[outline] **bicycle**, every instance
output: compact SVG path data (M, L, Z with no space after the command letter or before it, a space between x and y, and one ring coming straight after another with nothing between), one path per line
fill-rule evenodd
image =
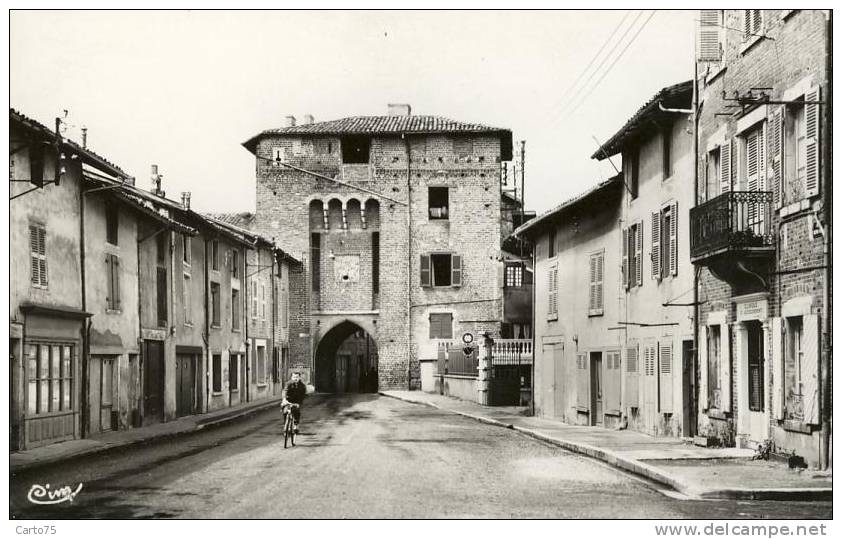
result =
M294 448L296 435L292 411L293 407L298 408L300 404L290 403L284 407L285 420L284 421L284 448L288 448L288 441Z

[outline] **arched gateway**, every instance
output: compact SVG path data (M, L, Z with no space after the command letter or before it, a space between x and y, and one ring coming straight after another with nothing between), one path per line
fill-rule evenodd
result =
M335 393L362 392L376 392L378 387L378 355L376 343L371 335L356 323L349 321L343 321L329 330L320 340L315 353L315 386L317 391Z

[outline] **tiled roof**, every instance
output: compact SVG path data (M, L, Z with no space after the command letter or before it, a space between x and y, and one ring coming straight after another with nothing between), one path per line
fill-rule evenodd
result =
M482 124L457 121L439 116L425 115L411 115L407 116L355 116L334 120L266 130L242 143L246 148L253 152L257 143L262 137L270 135L331 135L354 134L393 134L398 135L406 133L424 134L447 133L477 133L500 134L507 138L510 147L511 132L507 129L487 126Z
M659 104L667 108L688 109L692 104L693 81L691 80L663 88L648 101L628 120L624 126L601 146L590 158L594 159L603 160L622 151L624 142L627 138L637 136L653 129L653 121L659 116L674 115L674 113L660 111Z
M254 214L250 212L237 212L231 213L213 212L209 212L204 214L218 221L225 223L231 224L244 229L249 229L254 218Z
M64 139L63 143L81 156L83 161L104 171L122 178L127 178L130 176L123 171L120 167L87 148L83 148L77 143L69 139ZM55 132L51 129L37 121L24 115L15 109L10 108L10 121L14 121L31 130L38 132L46 138L54 140Z
M588 199L593 196L607 191L611 188L617 188L623 183L621 174L618 174L594 186L589 189L530 220L519 227L510 236L521 236L532 228L545 223L565 211Z

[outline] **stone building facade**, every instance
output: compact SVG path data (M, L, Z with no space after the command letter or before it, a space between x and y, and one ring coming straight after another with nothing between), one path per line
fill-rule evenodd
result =
M355 117L316 123L308 116L300 126L290 117L286 127L264 131L243 144L256 158L257 179L254 231L281 244L284 250L303 260L303 272L290 276L290 365L306 374L318 389L336 390L337 380L347 375L342 364L336 363L337 351L347 338L364 330L376 350L379 388L419 388L420 382L419 357L436 358L433 340L466 332L499 334L501 317L500 246L501 162L511 160L511 133L506 130L430 116L412 115L408 105L396 105L385 116Z
M830 465L831 374L830 159L830 13L819 10L702 10L700 19L698 56L699 117L698 204L691 212L691 260L701 269L699 290L700 428L727 443L797 455L812 465Z

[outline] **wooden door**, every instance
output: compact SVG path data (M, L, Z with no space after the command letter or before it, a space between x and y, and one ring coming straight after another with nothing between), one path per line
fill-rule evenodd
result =
M164 341L156 341L146 340L145 353L143 360L143 424L159 423L163 419L164 403Z
M564 361L564 343L556 343L552 349L552 361L554 365L553 373L554 377L554 417L559 418L563 418L567 407L565 397L568 393L568 389L565 385L565 380L567 379Z
M99 416L100 427L102 431L112 430L114 426L112 419L112 414L114 406L115 395L114 386L114 380L115 358L103 358L101 362L100 391L99 401L100 405Z
M196 389L195 382L195 356L186 354L180 354L176 356L176 415L180 417L193 414L195 411Z
M603 389L602 352L591 352L590 356L591 362L590 366L591 378L591 408L592 412L591 419L591 425L603 425Z

